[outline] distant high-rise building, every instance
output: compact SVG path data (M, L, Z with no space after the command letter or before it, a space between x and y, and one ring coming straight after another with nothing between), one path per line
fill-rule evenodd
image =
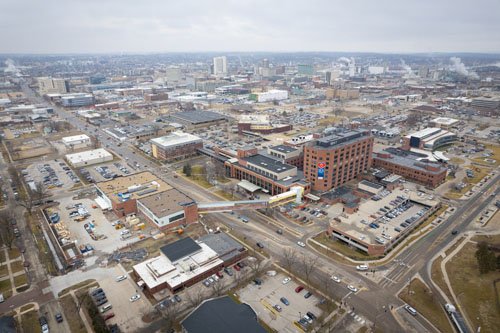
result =
M265 68L269 68L269 60L267 59L263 59L262 63L262 67Z
M220 56L222 57L214 57L213 60L213 74L216 75L223 75L227 74L227 58L224 56Z
M41 95L51 94L55 93L64 94L69 92L69 82L66 80L60 78L42 77L37 78L39 89L40 96Z
M328 71L326 72L325 73L325 82L329 85L331 84L332 74L332 72Z
M303 75L313 75L314 73L314 69L313 65L309 64L298 64L297 66L297 70L298 74Z
M421 66L419 69L418 73L419 77L423 78L427 78L429 75L429 67L425 66Z
M182 72L181 68L177 67L170 67L165 69L165 77L168 83L169 82L177 82L181 81L182 77Z

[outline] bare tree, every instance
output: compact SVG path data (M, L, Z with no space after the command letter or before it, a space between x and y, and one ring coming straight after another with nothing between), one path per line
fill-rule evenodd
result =
M212 181L216 179L216 171L215 166L212 161L207 161L205 164L206 178L207 182L211 183Z
M12 244L15 238L12 227L11 228L10 221L14 218L13 211L13 207L9 207L5 210L0 212L0 237L2 238L3 242L9 249L10 251L12 248Z
M35 187L36 188L32 191L33 193L34 198L35 202L40 202L46 197L48 193L47 188L42 182L36 182Z
M234 277L235 285L236 283L236 288L240 287L243 282L245 277L244 274L238 271L236 271Z
M33 196L27 195L25 195L24 198L23 198L18 202L19 204L20 205L26 209L29 215L32 215L32 211L34 207L34 203Z
M193 289L188 289L185 293L186 299L187 301L191 307L197 307L202 302L204 298L204 294L202 292L198 292L191 290Z
M164 326L165 330L165 332L170 332L171 329L173 329L175 324L179 317L180 311L178 304L179 303L170 303L170 304L161 310L160 311L161 316L166 320L166 322Z
M218 280L212 284L212 293L214 297L218 297L224 294L224 291L226 286L224 282L224 280Z
M252 273L252 277L255 278L257 276L262 272L263 268L262 264L263 262L254 257L255 260L248 260L248 265L250 268Z
M310 257L304 254L303 255L301 259L301 265L304 271L305 276L307 284L310 284L310 278L312 274L317 268L316 266L318 261L318 257L317 256L313 257Z
M293 268L297 263L298 262L297 253L295 249L291 248L284 248L282 253L283 259L283 263L284 267L287 271L291 273Z

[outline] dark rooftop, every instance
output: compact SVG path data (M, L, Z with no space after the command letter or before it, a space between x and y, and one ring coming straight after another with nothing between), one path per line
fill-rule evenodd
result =
M248 304L237 304L230 298L226 296L224 297L205 301L186 318L181 324L187 333L204 333L208 332L227 333L266 333L266 330L258 323L256 314Z
M261 168L266 169L274 173L278 173L297 168L291 165L282 163L282 162L266 156L259 154L247 157L243 159L248 162ZM257 170L251 169L255 172Z
M278 145L276 146L270 147L270 149L285 153L288 153L296 151L297 149L293 147L285 145Z
M173 243L168 244L160 248L161 252L172 262L174 262L182 258L201 250L200 245L195 242L192 238L188 237L177 241Z
M170 116L177 121L185 122L193 124L201 124L206 122L210 122L220 120L224 120L228 118L216 112L206 111L186 111L182 112L178 112Z
M349 143L360 138L364 138L370 135L369 132L362 130L350 130L343 132L337 132L334 134L326 136L316 140L316 146L328 148L339 146L345 143Z
M365 180L363 180L359 183L367 186L368 186L374 189L378 190L383 188L383 185L382 185Z
M219 258L225 262L238 255L245 249L241 244L226 234L224 233L220 233L216 234L208 234L203 236L198 239L203 242L207 245L218 254Z

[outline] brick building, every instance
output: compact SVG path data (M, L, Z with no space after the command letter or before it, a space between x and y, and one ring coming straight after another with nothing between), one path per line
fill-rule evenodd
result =
M373 146L374 140L368 130L357 130L340 131L334 134L315 140L304 146L304 175L307 181L311 182L311 188L317 191L324 192L341 185L356 178L359 174L367 170L371 167Z
M444 166L436 162L431 162L425 159L421 159L423 155L416 153L394 148L389 148L383 151L373 154L373 165L377 168L382 168L390 172L404 177L410 180L432 188L434 188L445 182L447 170Z
M168 160L183 159L197 154L197 149L203 148L203 140L197 136L188 133L180 132L174 132L168 135L150 140L152 148L152 156L160 160Z
M242 149L238 150L238 158L232 158L225 162L226 172L228 176L242 180L246 180L255 185L259 186L263 192L269 193L271 195L275 195L289 191L292 186L300 186L304 188L304 193L307 194L310 190L309 184L303 180L303 176L296 166L284 163L280 160L276 159L271 156L266 156L258 153L256 148L250 149Z

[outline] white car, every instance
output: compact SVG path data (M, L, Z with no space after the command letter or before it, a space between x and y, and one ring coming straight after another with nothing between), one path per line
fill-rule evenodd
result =
M130 302L134 302L140 299L142 297L138 294L133 295L130 299Z
M359 290L355 287L351 285L348 285L347 288L351 291L355 293Z
M127 279L127 276L125 275L121 275L117 277L116 277L115 281L118 282L120 282Z
M283 279L282 284L286 284L290 282L291 280L291 278L289 277L285 277L287 278Z
M121 236L125 235L130 234L130 231L127 229L123 229L125 230L120 231L120 235L123 235Z
M339 283L341 282L340 278L337 276L332 276L331 279L336 282Z
M306 246L305 243L304 243L300 241L298 241L297 244L302 247L305 247Z
M358 271L367 271L368 269L368 265L362 264L363 265L357 265L356 268Z

